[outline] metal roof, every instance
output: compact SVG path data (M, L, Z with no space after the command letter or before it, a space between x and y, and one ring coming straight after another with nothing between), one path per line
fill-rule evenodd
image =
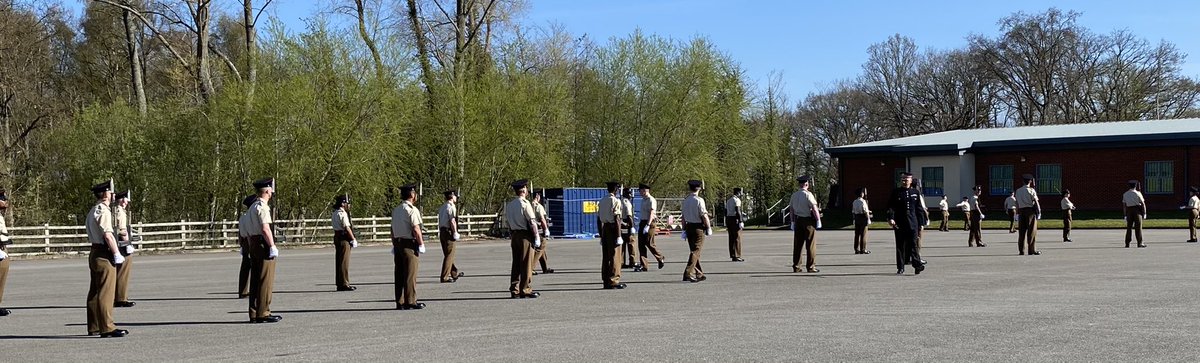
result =
M908 154L957 154L965 152L1017 146L1028 148L1063 148L1104 145L1109 146L1133 146L1152 141L1156 147L1168 144L1200 144L1200 118L1185 119L1111 122L962 130L957 130L827 148L826 153L835 156L853 154L872 154L902 152Z

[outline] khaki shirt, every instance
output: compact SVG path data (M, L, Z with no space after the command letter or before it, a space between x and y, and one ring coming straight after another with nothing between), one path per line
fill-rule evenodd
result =
M523 198L517 197L508 203L505 208L505 218L510 230L517 230L532 231L533 226L529 224L536 218L534 210L530 202Z
M395 238L408 239L417 239L412 230L415 226L419 231L422 225L422 219L420 211L408 201L404 201L401 205L393 210L391 224L392 232Z
M1018 208L1032 208L1036 206L1039 200L1035 189L1026 185L1018 189L1015 193L1015 197Z
M610 194L608 196L601 198L599 202L598 213L599 220L603 223L615 223L621 214L621 203L614 195Z
M251 210L246 210L248 211L242 213L238 221L238 231L239 237L245 238L250 236L250 230L252 229L250 226L250 214Z
M947 212L948 212L948 210L949 206L947 201L943 199L939 201L939 206L940 210Z
M87 213L85 226L89 242L94 245L106 245L107 241L105 240L104 235L113 233L113 219L111 210L105 203L98 203Z
M800 190L793 193L790 200L790 203L794 216L799 217L813 217L812 209L817 208L817 202L814 195L810 192L806 190Z
M857 215L860 214L870 214L869 206L867 201L863 198L857 198L853 203L852 209L852 213Z
M344 209L338 208L333 211L332 218L332 226L333 230L338 231L344 231L352 227L349 215Z
M1062 210L1074 210L1075 208L1074 204L1067 198L1063 197L1060 203L1060 206Z
M624 221L625 219L632 220L633 218L633 208L631 200L622 198L621 201L621 217Z
M0 234L2 234L7 235L9 232L7 228L5 217L3 215L1 211L0 214Z
M535 218L536 218L535 222L539 222L543 219L548 219L544 206L540 203L535 203L537 204L532 204L534 208L535 214Z
M1132 207L1141 206L1145 203L1143 196L1140 192L1136 190L1131 189L1124 193L1123 198L1123 202L1126 207Z
M447 202L438 210L438 226L441 228L452 229L452 222L456 221L458 217L457 209L454 204Z
M1189 199L1188 204L1188 209L1200 209L1200 197L1194 196L1193 196ZM1 220L0 220L1 223L3 221ZM6 234L6 228L4 231L5 231Z
M965 201L964 201L957 204L956 203L956 207L958 207L964 212L970 212L971 208L969 202Z
M968 201L970 202L971 209L977 211L982 211L982 207L980 204L979 196L972 195L974 196L969 197Z
M735 196L728 199L725 204L726 212L726 217L738 217L742 210L742 204L741 199Z
M1017 208L1017 204L1015 196L1010 196L1004 201L1004 206L1006 210L1015 209Z
M269 205L261 199L258 199L249 209L247 212L248 216L247 225L247 237L258 236L262 236L264 227L272 223L271 210Z
M705 201L696 194L693 193L688 195L682 202L682 217L685 223L704 223L704 217L708 215Z
M654 212L657 211L657 200L653 197L645 197L642 201L639 210L638 218L643 221L648 221L651 217Z
M128 236L128 215L127 210L119 205L117 205L112 208L112 213L114 217L114 226L115 234Z

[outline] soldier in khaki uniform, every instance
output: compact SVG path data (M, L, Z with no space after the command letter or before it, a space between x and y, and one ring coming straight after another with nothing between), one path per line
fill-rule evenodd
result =
M697 194L703 189L703 182L698 180L688 180L689 193L682 202L682 217L684 224L684 236L688 243L690 252L688 262L684 272L683 281L695 283L706 280L701 264L701 254L705 237L712 235L711 220L704 199Z
M730 257L733 262L744 262L741 252L742 240L742 230L744 227L745 214L742 208L742 204L741 197L743 192L743 188L734 188L732 196L725 202L725 224L729 237L729 253Z
M950 215L948 202L947 197L943 195L939 203L939 208L941 212L942 216L941 225L940 223L939 231L948 232Z
M554 273L553 269L548 268L547 244L550 234L548 223L549 218L543 203L542 193L534 193L532 203L535 214L535 223L539 224L542 238L542 246L535 250L533 259L535 263L540 264L543 273ZM536 270L533 275L537 275Z
M635 232L633 208L632 200L633 192L633 188L622 188L620 200L620 213L621 225L620 236L622 244L623 258L622 256L623 268L633 268L633 272L640 272L645 271L644 266L639 265L640 259L638 250L634 243L633 236Z
M1008 216L1010 224L1009 233L1016 233L1017 231L1016 222L1018 218L1017 201L1016 203L1015 192L1012 192L1006 199L1004 203L1004 207Z
M10 264L10 260L7 254L7 245L11 244L11 240L4 215L8 208L8 199L5 191L0 188L0 303L3 303L3 296ZM0 317L10 315L10 310L0 308Z
M1143 196L1138 190L1139 182L1135 180L1128 180L1129 189L1123 194L1123 204L1125 208L1126 230L1125 243L1125 247L1129 249L1133 235L1136 235L1137 245L1138 249L1147 247L1143 240L1142 233L1142 222L1146 218L1147 210Z
M130 198L130 191L124 191L117 194L115 198L115 205L112 209L112 213L114 217L114 230L119 252L125 257L125 261L121 265L117 266L117 277L114 307L133 307L136 303L128 300L128 288L131 271L131 256L136 251L130 240L131 236L128 213L128 209Z
M110 207L112 196L113 184L111 180L92 187L91 189L98 203L85 214L85 225L91 249L88 261L91 274L91 280L87 300L87 326L88 334L103 337L124 337L130 332L116 328L112 317L116 280L116 268L125 261L118 248L117 243L113 235L113 219Z
M1069 200L1070 196L1070 189L1063 189L1062 198L1060 202L1060 206L1063 214L1063 239L1064 243L1069 243L1073 241L1070 238L1071 226L1073 218L1073 211L1076 209L1073 203Z
M248 312L251 323L274 323L282 320L282 316L271 314L270 306L272 299L276 258L279 254L274 233L271 227L273 220L273 215L269 203L275 192L275 182L272 177L253 182L258 198L248 210L247 225L247 243L250 248L251 265L250 291Z
M241 260L239 274L239 298L246 298L250 296L250 281L253 262L251 256L251 249L249 243L249 239L251 227L250 216L249 210L259 198L256 194L252 194L245 197L242 202L243 206L248 209L240 215L238 222L238 231L239 253Z
M336 291L355 291L357 287L350 285L349 270L351 250L358 246L349 214L350 200L348 195L336 196L333 204L332 227L334 234L335 260L335 279Z
M806 176L802 176L797 179L801 189L792 194L788 210L792 217L792 227L794 231L793 268L793 272L801 272L800 259L805 249L808 251L805 267L809 273L815 273L820 271L815 267L815 232L820 226L820 211L815 196L809 191L810 179Z
M423 309L426 305L417 301L416 292L416 280L419 267L419 255L425 252L425 247L423 242L422 219L419 209L415 206L417 200L415 183L401 187L402 204L393 210L391 225L391 233L395 266L394 275L396 309L400 310Z
M982 188L979 184L973 187L973 193L969 200L971 210L970 219L970 223L968 239L968 247L974 246L979 247L986 247L987 245L982 242L982 236L981 225L984 218L984 208L980 201L982 192Z
M540 232L535 221L536 216L533 207L525 198L528 193L528 180L524 179L513 182L511 186L516 197L505 205L504 215L506 223L510 231L513 262L511 267L510 282L509 290L512 298L538 298L541 293L533 291L531 285L533 268L532 249L541 248Z
M867 234L872 215L866 198L868 191L866 188L859 188L856 192L858 198L852 203L852 211L854 227L854 250L855 254L868 254L872 253L867 249Z
M638 219L640 220L639 225L638 234L640 264L644 269L648 264L647 255L649 253L654 255L658 263L658 268L661 269L665 266L665 258L658 249L655 244L655 239L657 232L656 224L657 220L657 200L651 194L651 187L646 184L640 184L639 187L642 197L642 202L639 209Z
M1018 241L1019 255L1024 255L1027 249L1029 255L1040 255L1040 251L1036 250L1037 222L1041 214L1040 204L1035 187L1036 184L1034 176L1030 174L1024 174L1023 177L1025 184L1013 193L1016 198L1019 216L1018 226L1019 234Z
M1189 226L1190 238L1186 241L1192 243L1197 243L1197 220L1200 219L1200 188L1194 187L1190 188L1191 195L1185 208L1189 214Z
M598 226L602 249L602 259L601 276L604 289L624 289L626 284L620 282L621 274L621 249L623 243L620 237L622 229L621 202L617 195L621 190L621 182L607 182L608 195L600 199L598 206Z
M443 193L446 202L440 208L438 214L439 238L444 256L440 276L440 282L445 283L451 283L456 282L458 278L463 277L465 274L459 270L455 264L455 244L460 238L458 227L458 214L456 203L458 198L457 191L449 190Z

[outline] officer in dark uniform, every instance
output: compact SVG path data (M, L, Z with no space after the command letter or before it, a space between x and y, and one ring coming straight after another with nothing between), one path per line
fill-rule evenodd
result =
M915 274L920 274L925 268L916 246L917 233L920 226L919 217L921 206L920 195L916 189L912 188L912 173L904 172L901 176L901 185L892 191L888 200L889 224L894 230L896 240L897 274L904 274L906 264L913 266Z

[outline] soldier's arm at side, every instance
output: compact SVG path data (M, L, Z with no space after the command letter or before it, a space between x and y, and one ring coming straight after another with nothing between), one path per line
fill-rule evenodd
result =
M271 248L275 247L275 243L274 239L273 232L269 223L264 223L261 227L263 239L267 242L268 247Z
M350 223L347 222L349 222L349 218L348 214L344 217L344 221L343 226L345 232L349 237L351 241L356 240L353 230Z

